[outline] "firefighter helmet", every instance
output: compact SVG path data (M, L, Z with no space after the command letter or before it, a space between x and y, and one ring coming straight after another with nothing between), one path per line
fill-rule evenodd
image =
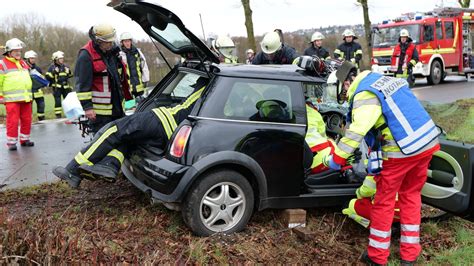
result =
M10 51L18 49L22 49L26 46L25 45L22 41L17 38L13 38L13 39L8 40L5 45L5 53L2 55L7 55Z
M92 33L95 38L96 39L105 42L111 42L115 41L116 35L116 31L114 27L112 25L108 24L97 24L92 27Z
M261 43L261 48L264 53L268 54L272 54L276 52L280 49L282 45L280 37L278 33L276 32L268 32L264 37Z
M64 53L61 51L57 51L53 53L52 56L52 60L54 61L59 59L64 58Z
M357 37L354 32L354 31L350 29L346 29L345 31L344 29L343 35L342 33L343 39L344 41L346 37L352 36L354 41L356 38L357 40Z
M222 54L223 56L227 58L231 58L233 55L235 47L235 45L231 38L230 38L226 36L219 36L216 40L214 45L218 52Z
M30 50L26 52L25 51L24 58L26 59L33 58L37 58L37 53L35 51L31 50Z
M131 33L129 32L123 32L120 36L120 41L127 40L132 40L133 38Z
M321 40L325 39L325 37L322 33L318 32L315 32L311 37L311 42L313 42L317 40Z
M246 54L253 53L251 54L255 54L255 53L252 49L248 49L246 52Z
M409 31L406 29L402 29L400 32L400 37L410 37Z

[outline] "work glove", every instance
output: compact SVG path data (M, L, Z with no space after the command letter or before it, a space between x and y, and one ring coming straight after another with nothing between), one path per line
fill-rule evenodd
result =
M350 59L351 63L356 64L356 59L354 58L352 58Z
M325 166L330 168L334 170L339 170L341 169L341 165L337 164L333 159L333 155L328 155L330 156L326 156L324 161L323 162Z
M362 152L357 148L352 155L347 158L347 164L355 164L359 163L362 157Z

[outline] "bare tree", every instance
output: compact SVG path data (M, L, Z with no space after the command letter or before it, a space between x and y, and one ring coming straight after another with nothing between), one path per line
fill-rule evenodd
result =
M461 7L465 8L469 8L470 6L470 0L458 0L458 1L461 6Z
M245 24L247 31L247 39L248 47L256 51L256 47L254 33L253 27L252 12L250 5L250 0L241 0L243 6L245 17Z
M368 56L364 57L369 59L372 55L372 47L371 42L372 34L371 23L370 19L369 14L368 0L357 0L358 3L362 6L363 12L364 22L365 40L367 45L364 47L366 47L366 51L365 51ZM371 60L363 60L367 66Z

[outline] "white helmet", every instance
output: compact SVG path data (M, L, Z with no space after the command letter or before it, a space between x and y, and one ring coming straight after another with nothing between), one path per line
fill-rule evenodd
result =
M120 36L120 41L127 40L132 40L133 38L131 33L129 32L123 32Z
M406 29L402 29L400 32L400 37L410 37L409 31Z
M8 40L5 45L5 51L4 55L8 54L8 52L9 52L16 49L22 49L26 46L25 45L22 41L17 38L13 38L13 39Z
M355 35L354 31L350 29L346 29L343 33L342 36L343 34L343 41L345 38L346 37L352 36L354 40L358 38Z
M92 27L92 33L96 39L102 41L107 42L111 42L115 41L116 36L116 32L114 27L112 25L108 24L97 24Z
M280 49L282 45L280 37L278 33L276 32L268 32L264 37L261 43L261 48L264 53L268 54L272 54L276 52Z
M321 40L325 39L325 37L322 33L318 32L317 32L313 33L313 34L311 38L311 42L313 42L317 40Z
M37 58L37 53L35 51L31 50L30 50L26 52L25 51L24 58L26 59L33 58Z
M61 51L57 51L52 54L52 59L53 61L61 58L64 58L64 53Z
M246 52L246 54L250 53L255 54L255 53L252 49L248 49Z
M216 39L215 43L215 47L223 56L227 58L231 58L232 57L234 52L235 46L234 42L229 37L225 36L220 36Z

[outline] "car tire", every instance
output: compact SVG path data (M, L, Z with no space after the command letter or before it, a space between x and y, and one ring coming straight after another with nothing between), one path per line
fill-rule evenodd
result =
M194 183L188 192L182 206L182 214L184 222L190 227L194 234L201 236L208 236L217 233L223 233L228 234L240 231L244 229L252 215L254 206L254 192L249 182L244 176L237 172L229 170L212 171L205 175Z
M431 65L430 74L427 78L428 84L431 85L436 85L440 83L442 81L444 73L441 63L437 60L434 60Z

